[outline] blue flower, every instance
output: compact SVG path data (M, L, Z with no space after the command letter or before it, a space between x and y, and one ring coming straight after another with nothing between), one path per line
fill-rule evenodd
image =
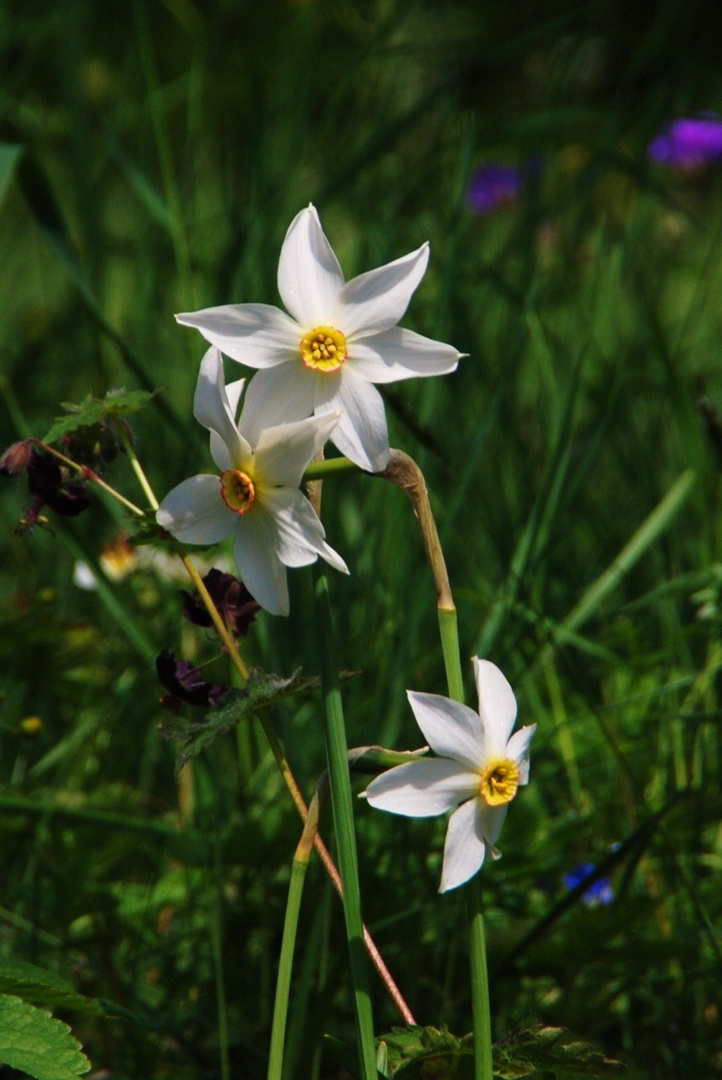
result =
M582 896L583 902L589 906L604 905L610 904L615 899L609 879L605 877L601 877L592 883ZM586 862L581 864L573 870L563 876L564 884L571 891L581 884L595 872L596 868L593 863Z
M521 194L524 184L523 170L513 166L506 166L494 163L489 163L476 170L472 177L467 196L468 207L478 214L488 214L494 212L503 206L514 203Z
M677 119L670 124L666 132L654 139L648 148L648 156L651 160L684 171L694 171L722 158L722 120L712 117L703 117L690 119Z

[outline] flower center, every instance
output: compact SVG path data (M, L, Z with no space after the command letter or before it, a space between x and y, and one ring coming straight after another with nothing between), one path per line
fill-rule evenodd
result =
M347 358L347 345L345 336L339 331L331 327L325 326L318 326L305 335L301 341L301 354L303 362L307 367L326 373L337 371Z
M519 786L520 774L517 763L510 759L499 759L491 761L480 777L480 794L489 806L498 806L510 802L514 797Z
M248 475L238 470L228 469L220 475L221 493L224 501L230 510L240 514L245 514L252 508L255 500L255 485Z

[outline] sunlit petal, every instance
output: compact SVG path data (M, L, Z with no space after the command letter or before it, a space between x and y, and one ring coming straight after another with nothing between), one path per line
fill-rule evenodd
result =
M289 615L289 603L286 570L277 553L277 532L272 515L260 507L254 507L253 511L238 519L234 539L234 556L244 584L261 606L273 614Z
M477 873L483 863L486 851L486 845L478 814L480 799L471 799L458 808L450 818L445 841L442 875L439 891L444 892L462 885Z
M344 560L325 542L323 525L308 500L296 489L285 488L268 491L265 497L265 504L273 516L277 532L277 552L282 562L289 567L305 566L315 562L319 555L340 572L349 573Z
M523 785L528 783L529 775L529 759L531 738L536 730L537 724L523 727L514 733L509 740L506 747L505 756L509 757L516 761L519 767L520 777L519 783Z
M437 759L426 759L399 765L380 775L371 782L365 794L368 801L373 807L409 817L425 817L436 816L456 806L462 801L473 797L478 791L478 777L455 762Z
M244 304L240 305L225 305L177 315L176 320L180 323L198 329L206 340L220 349L224 354L249 367L266 368L295 358L299 355L300 343L303 332L290 317L274 306L262 304Z
M285 307L305 330L326 322L336 307L336 298L344 282L343 273L334 252L323 231L315 208L311 205L299 212L289 227L281 251L278 270L278 288Z
M282 485L295 488L299 485L302 476L312 458L324 445L340 418L340 411L293 422L278 425L262 430L255 448L255 474L259 484Z
M426 242L419 249L388 264L355 277L342 288L337 297L337 306L340 328L347 337L357 334L374 334L394 326L404 315L412 295L425 273L429 256L429 246Z
M443 696L407 691L407 695L417 722L427 742L438 755L460 762L477 774L477 791L478 787L478 775L485 763L483 748L484 744L482 723L478 714L466 706Z
M486 804L483 799L477 799L477 817L478 827L487 842L491 845L495 844L499 836L507 814L509 804L491 807ZM500 857L498 853L495 857Z
M383 401L378 392L371 384L356 376L350 366L346 365L343 370L335 392L319 399L323 386L317 388L316 413L341 409L342 415L330 438L339 450L363 469L373 472L381 471L387 465L389 454L388 432Z
M223 463L228 459L229 463L241 457L241 445L230 402L227 395L225 386L222 355L218 348L210 347L202 359L194 397L193 413L199 422L218 437L211 440L211 452L221 471L230 466Z
M350 355L354 371L371 382L384 384L411 378L441 375L455 371L462 354L453 347L399 327L394 327L372 336L354 339L350 347Z
M308 371L299 361L299 365L285 364L259 371L250 381L245 396L242 417L242 430L252 444L256 446L262 432L265 428L311 416L314 408L316 374Z
M473 663L479 703L479 711L484 727L487 755L491 757L504 757L506 750L506 745L513 729L517 713L517 703L512 689L507 679L496 665L485 659L474 658Z
M210 475L198 475L182 482L167 494L156 513L157 522L183 543L196 544L214 544L228 536L233 529L236 515L228 509L222 499L219 477Z

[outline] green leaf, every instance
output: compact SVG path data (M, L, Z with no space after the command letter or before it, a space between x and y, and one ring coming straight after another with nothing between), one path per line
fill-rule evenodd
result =
M258 668L250 670L248 681L243 689L231 688L214 708L210 710L201 721L178 719L163 725L161 731L169 739L179 744L176 768L179 772L188 760L210 745L217 736L225 734L242 721L250 718L255 712L287 697L316 690L321 686L318 676L301 678L299 668L289 679L266 673Z
M62 406L70 415L58 417L43 441L50 444L65 435L82 427L91 426L102 422L107 419L139 411L162 390L158 389L151 392L140 390L127 391L123 388L110 390L101 400L90 395L80 404L62 403Z
M382 1037L387 1049L387 1067L390 1080L425 1080L429 1078L436 1080L473 1080L473 1037L469 1035L460 1039L453 1035L444 1027L412 1027L408 1028L394 1028L391 1033Z
M38 1080L75 1080L90 1069L90 1062L82 1052L80 1043L71 1035L69 1025L51 1017L50 1013L11 995L0 994L0 1062L25 1073Z
M574 1039L564 1028L538 1026L513 1032L494 1047L494 1074L503 1080L516 1080L516 1078L550 1076L557 1078L601 1077L622 1072L626 1067L624 1063L608 1058L589 1043Z
M12 959L2 959L0 963L0 994L9 994L39 1004L72 1009L96 1015L104 1015L104 1009L92 999L78 993L58 975L26 962Z
M134 517L133 522L134 530L129 537L129 542L136 547L150 544L157 545L165 545L166 549L177 553L176 543L165 529L157 523L154 510L146 510L142 517ZM194 545L194 551L200 550L200 546Z
M606 1057L589 1043L573 1039L565 1029L540 1026L514 1032L494 1046L494 1077L498 1080L549 1080L556 1078L602 1077L623 1071L626 1067L623 1063ZM472 1080L474 1073L472 1033L458 1039L445 1028L411 1027L395 1028L378 1041L386 1046L387 1075L391 1080Z

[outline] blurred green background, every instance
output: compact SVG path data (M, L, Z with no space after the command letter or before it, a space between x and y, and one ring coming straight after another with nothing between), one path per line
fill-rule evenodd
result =
M163 386L166 392L133 421L137 451L160 497L182 478L211 467L204 434L190 415L202 338L175 324L172 313L226 302L278 302L275 277L281 242L293 215L313 200L348 278L431 242L431 265L403 324L469 353L452 377L395 384L386 396L392 440L425 469L458 603L463 658L483 654L503 668L518 693L521 723L537 722L530 785L515 802L500 841L504 857L485 871L495 1037L535 1022L563 1025L628 1063L630 1080L722 1075L719 915L722 850L718 673L722 664L720 535L722 178L714 165L686 173L650 164L646 147L672 118L722 110L721 9L714 3L531 3L311 0L305 2L6 0L0 9L0 369L2 445L47 431L61 404L118 387ZM57 971L82 991L128 1008L148 1025L67 1017L100 1077L219 1077L219 995L226 1002L234 1077L263 1078L289 864L300 828L259 731L249 725L216 744L176 778L152 658L166 646L200 663L217 653L211 639L182 621L177 581L147 565L93 592L73 584L77 560L91 561L129 522L100 498L86 515L20 536L14 530L29 498L20 479L2 481L0 549L0 953ZM420 745L404 689L445 692L431 583L411 509L403 494L373 478L328 480L323 498L326 533L353 573L331 581L341 665L361 672L344 690L350 744ZM445 823L384 817L360 803L357 816L365 917L419 1022L471 1028L463 896L436 896ZM289 1039L288 1080L340 1076L319 1042L324 1032L353 1040L340 906L314 861L304 898ZM318 672L310 571L294 571L290 619L261 615L243 649L249 662L281 674ZM319 701L310 696L278 707L273 717L306 794L325 765ZM523 168L532 160L520 198L485 216L470 211L466 194L475 169L492 161ZM582 863L609 861L612 904L570 903L563 876ZM107 478L141 502L128 462L117 460ZM377 1031L399 1022L393 1007L374 982Z

